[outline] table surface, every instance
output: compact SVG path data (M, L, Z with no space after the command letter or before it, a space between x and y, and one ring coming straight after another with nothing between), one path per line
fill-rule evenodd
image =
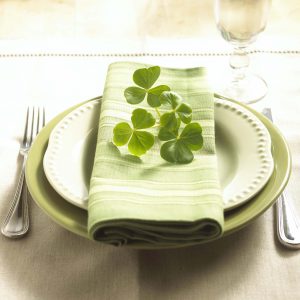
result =
M31 227L29 234L21 240L10 240L0 235L0 299L198 299L300 299L300 252L286 249L279 244L275 235L274 212L272 207L252 224L238 232L213 243L182 249L152 251L117 248L89 241L63 229L55 223L31 200L30 205ZM173 39L166 39L167 26L157 35L140 36L136 32L132 35L123 28L123 38L117 30L118 39L114 40L107 34L94 40L91 27L86 35L79 33L76 40L72 34L66 36L66 26L64 36L60 36L56 27L49 33L50 39L37 40L40 36L37 28L29 34L29 29L14 28L8 36L8 17L13 15L14 2L4 1L0 5L0 10L6 17L0 21L0 73L0 97L1 101L0 136L0 216L2 220L14 193L21 164L18 156L19 144L22 135L26 108L29 104L45 104L48 120L63 110L77 103L102 94L107 67L110 63L118 60L137 61L173 67L206 66L217 72L228 68L228 47L221 40L203 32L199 39L194 39L199 30L187 31L186 22L180 28L180 1L176 0L177 13L170 11L167 24L172 29L176 24L181 30ZM293 159L293 170L288 189L294 200L293 204L299 215L300 175L300 102L300 56L299 27L294 28L300 5L293 0L288 10L280 1L273 1L276 5L272 15L276 20L269 35L256 44L251 53L251 69L265 78L270 89L265 100L255 107L259 110L265 104L272 105L274 120L288 141ZM68 16L68 1L57 1ZM285 28L291 28L290 35L271 35L277 31L284 32ZM289 25L284 23L283 16L291 16ZM190 15L196 2L189 0ZM84 20L82 16L77 20L83 29ZM173 16L177 20L174 24L170 23ZM206 17L204 24L209 24L209 17ZM158 5L158 1L153 1L152 6ZM95 15L90 24L97 21ZM146 9L153 13L154 7ZM161 12L156 18L163 17ZM90 7L89 16L93 15ZM148 33L154 28L150 26ZM108 17L105 22L111 22ZM87 6L83 12L87 13Z

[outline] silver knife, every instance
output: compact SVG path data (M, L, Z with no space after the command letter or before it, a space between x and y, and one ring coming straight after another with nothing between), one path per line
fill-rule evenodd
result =
M290 198L289 194L286 189L279 197L276 202L276 207L277 235L280 243L287 247L295 249L300 249L300 218L296 214L290 203ZM271 108L264 108L262 112L269 120L273 122L272 113Z

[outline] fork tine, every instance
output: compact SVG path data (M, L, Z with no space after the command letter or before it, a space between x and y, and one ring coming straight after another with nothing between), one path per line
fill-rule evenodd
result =
M40 120L40 109L38 106L37 110L37 114L38 112L37 116L36 131L36 136L39 132L39 128Z
M45 125L45 118L46 120L45 115L45 107L43 107L43 118L42 127L46 126Z
M31 128L31 132L29 141L29 145L31 145L34 137L34 129L35 113L35 109L36 108L32 107L32 117Z
M28 128L29 112L29 106L27 109L26 121L24 131L23 140L23 144L25 144L27 140L28 132Z

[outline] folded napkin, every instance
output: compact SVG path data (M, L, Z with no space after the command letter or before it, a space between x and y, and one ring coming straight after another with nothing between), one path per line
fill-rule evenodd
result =
M101 109L97 144L92 175L90 185L88 211L88 231L92 239L118 246L125 245L138 248L161 248L185 246L197 244L210 239L214 239L220 236L223 230L223 206L217 168L217 160L215 148L214 119L214 104L213 95L208 88L204 68L180 69L161 68L161 74L156 84L166 84L174 91L179 93L193 108L193 121L199 121L203 129L204 146L200 151L194 152L195 158L190 164L181 165L168 163L161 158L159 152L159 145L160 141L156 141L154 147L139 159L117 148L112 142L114 127L117 123L130 120L131 112L138 107L144 107L151 110L145 101L138 105L132 105L127 103L123 93L125 88L133 85L132 74L137 69L150 66L138 63L119 62L109 65L104 91Z

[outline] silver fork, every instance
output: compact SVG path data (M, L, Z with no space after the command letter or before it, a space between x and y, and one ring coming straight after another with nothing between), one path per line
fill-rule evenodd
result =
M24 236L28 232L29 226L28 192L26 183L25 178L25 167L28 153L34 139L38 133L42 128L45 124L45 108L34 107L30 108L28 107L27 111L26 120L23 139L21 143L19 153L23 159L22 166L16 190L11 204L7 214L2 224L1 229L1 233L5 236L11 238L19 238Z

